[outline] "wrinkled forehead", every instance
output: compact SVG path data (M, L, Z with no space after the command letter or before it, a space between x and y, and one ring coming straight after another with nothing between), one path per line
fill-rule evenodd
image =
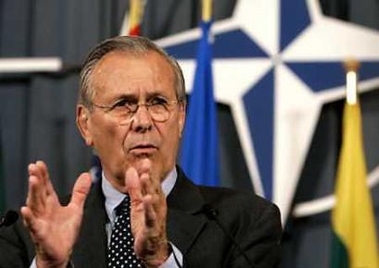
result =
M151 51L137 54L123 51L112 51L106 55L97 63L92 72L91 87L94 91L92 96L112 94L116 92L124 94L140 94L144 92L151 94L155 92L176 96L175 83L175 76L173 68L167 60L161 55L155 51Z

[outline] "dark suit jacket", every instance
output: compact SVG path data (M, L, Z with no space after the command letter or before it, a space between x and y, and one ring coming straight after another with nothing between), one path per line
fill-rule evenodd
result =
M268 268L279 267L279 244L281 236L281 227L279 211L277 207L250 192L238 192L230 189L196 186L189 181L179 168L178 179L172 191L167 198L168 208L167 232L169 240L184 254L184 267L196 268L245 267L250 267L247 261L229 238L227 232L232 236L245 253L255 268ZM71 258L75 268L90 267L106 267L107 238L105 231L105 225L108 220L104 208L104 198L101 188L101 183L97 182L93 186L86 201L82 225L78 240L74 248ZM0 268L28 267L35 256L35 252L28 233L22 225L22 220L12 226L3 228L0 232ZM223 226L218 226L217 221ZM210 212L211 218L207 217ZM213 215L217 220L212 219ZM221 229L225 228L226 232Z

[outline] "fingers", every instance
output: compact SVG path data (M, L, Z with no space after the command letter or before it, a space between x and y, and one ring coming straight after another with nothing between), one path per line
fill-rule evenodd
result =
M47 166L46 165L43 161L38 161L37 160L36 165L38 168L41 175L41 178L46 190L47 194L55 194L55 192L50 179Z
M51 185L46 165L42 161L38 161L34 164L30 164L28 168L29 175L29 179L28 194L26 203L29 208L35 213L39 213L43 211L45 207L46 203L46 199L49 194L55 193Z
M21 212L23 219L24 225L28 228L30 228L33 224L33 216L31 211L28 207L24 206L21 208Z
M149 196L144 197L144 202L143 202L145 214L145 223L146 227L152 229L157 226L158 219L157 214L157 212L154 205L153 198L150 194Z
M139 173L140 175L144 173L149 173L151 169L151 164L152 166L151 160L146 158L147 159L142 160L141 167L140 165Z
M161 188L160 181L152 178L151 174L151 160L147 159L144 159L139 166L137 172L137 169L133 167L129 167L126 172L125 177L125 186L126 190L130 196L132 204L139 205L137 204L142 204L143 213L144 221L146 227L150 228L154 227L157 221L157 213L159 214L161 210L161 206L165 206L165 198L162 192Z
M71 201L70 203L75 205L81 208L83 208L84 203L89 192L91 187L92 182L91 177L89 173L82 173L78 178L74 185L72 194Z
M141 187L143 194L143 199L142 199L144 210L145 222L146 228L153 229L160 225L160 220L165 221L165 215L162 215L162 211L166 211L165 210L166 203L164 194L163 194L159 180L154 180L149 173L144 173L139 177L140 181Z
M126 190L130 196L131 202L134 202L142 199L142 192L141 185L139 180L139 176L137 171L134 167L130 167L126 170L125 177L125 184Z
M37 213L42 212L45 206L45 194L40 184L38 177L34 176L30 176L29 179L28 188L28 192L26 204L29 208Z

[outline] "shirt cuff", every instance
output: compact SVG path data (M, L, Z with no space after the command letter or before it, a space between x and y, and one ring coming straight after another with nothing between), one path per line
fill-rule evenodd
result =
M35 256L29 268L37 268L36 261L36 259ZM67 266L67 268L74 268L74 265L70 262L72 261L70 261Z
M34 258L32 263L31 264L29 268L37 268L36 263L36 258Z
M183 267L183 256L179 249L173 244L170 242L169 241L170 248L171 246L172 251L169 257L163 264L158 267L160 268L179 268Z

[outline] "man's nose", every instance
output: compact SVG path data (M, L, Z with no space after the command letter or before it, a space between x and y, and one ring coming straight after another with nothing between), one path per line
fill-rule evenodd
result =
M149 112L148 107L144 104L140 104L137 110L133 116L132 125L133 123L133 129L140 132L150 130L152 126L152 119Z

